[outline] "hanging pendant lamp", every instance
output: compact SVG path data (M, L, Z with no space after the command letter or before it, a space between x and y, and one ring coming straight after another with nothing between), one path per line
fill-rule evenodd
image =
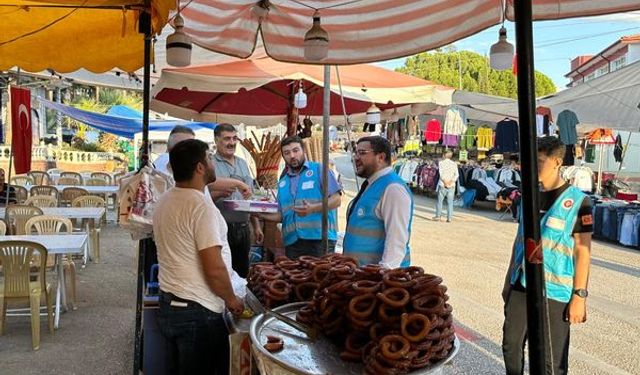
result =
M381 115L380 109L373 103L372 104L367 110L366 115L366 122L370 124L376 124L380 123Z
M191 38L183 32L184 21L178 12L173 22L175 29L174 33L168 36L166 42L166 60L169 65L178 67L182 67L190 65L192 47Z
M511 68L513 60L514 52L514 46L507 41L507 31L504 26L499 29L499 41L491 46L490 51L490 65L492 69L499 70L506 70Z
M313 25L306 33L304 37L304 55L306 60L311 61L320 61L324 59L328 56L329 40L329 35L321 26L319 11L316 10L313 16Z
M306 108L307 104L307 96L304 92L301 83L298 92L295 94L294 99L294 107L298 109L301 109Z

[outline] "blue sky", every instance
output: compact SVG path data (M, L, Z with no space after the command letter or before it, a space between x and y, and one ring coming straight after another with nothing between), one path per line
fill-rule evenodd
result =
M551 77L559 91L564 88L568 82L564 75L570 71L570 60L576 56L583 55L596 54L613 43L622 36L634 34L640 34L640 11L628 13L586 18L578 18L555 21L534 22L535 69ZM499 26L495 26L473 36L457 41L454 45L460 50L470 50L488 56L489 47L497 41ZM390 69L402 66L405 59L401 58L375 64ZM515 44L514 23L507 22L508 38L511 43Z

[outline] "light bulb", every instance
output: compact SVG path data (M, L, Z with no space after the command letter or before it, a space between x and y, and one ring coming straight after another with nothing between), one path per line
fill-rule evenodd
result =
M506 70L511 68L512 66L514 51L514 46L507 41L507 31L505 27L501 27L499 34L499 41L491 46L490 51L490 65L492 69L499 70Z
M192 47L191 38L182 31L184 25L184 21L178 12L174 20L175 31L167 37L166 44L166 60L169 65L180 67L190 65Z
M313 16L313 26L305 33L304 40L304 55L306 60L311 61L319 61L324 59L328 56L329 38L328 33L321 27L319 14L317 10Z

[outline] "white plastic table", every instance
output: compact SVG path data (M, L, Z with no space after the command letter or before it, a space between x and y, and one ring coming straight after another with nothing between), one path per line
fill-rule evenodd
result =
M67 309L66 300L66 290L64 276L64 269L62 259L62 254L81 254L86 250L88 236L85 234L60 234L56 235L18 235L0 236L0 240L5 241L31 241L39 244L45 247L50 255L56 255L57 275L58 282L56 294L55 317L54 325L56 329L59 327L59 319L62 308Z
M83 266L86 265L89 253L89 247L93 248L93 247L98 246L97 233L94 229L95 227L95 222L100 221L105 213L105 208L99 207L47 207L41 209L44 215L49 215L61 217L69 219L87 219L92 222L87 223L86 233L90 236L90 242L85 251L83 262ZM5 208L0 208L0 217L5 217Z
M100 186L96 186L74 185L53 185L61 193L64 188L73 187L81 188L92 194L118 194L119 187L114 185Z

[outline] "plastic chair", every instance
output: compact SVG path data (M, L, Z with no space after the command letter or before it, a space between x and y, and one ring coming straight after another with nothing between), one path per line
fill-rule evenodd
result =
M39 208L34 206L24 205L11 205L6 208L6 217L8 221L9 233L17 235L25 235L25 224L30 218L34 216L43 215L43 211Z
M3 265L4 283L0 289L0 334L4 333L4 327L8 302L30 300L31 316L32 344L33 350L38 350L40 346L40 312L41 296L45 299L50 334L54 334L53 293L51 284L46 282L46 266L47 250L40 244L28 241L0 241L0 258ZM31 281L30 267L35 256L39 257L40 263L35 281Z
M31 186L30 192L29 190L31 196L51 196L55 198L57 201L59 198L59 192L57 188L53 186L41 185L37 185L32 187Z
M49 176L47 172L41 171L31 171L26 174L33 179L35 184L38 185L47 185L49 182Z
M95 172L91 173L91 178L96 179L101 179L105 181L106 183L106 185L111 185L113 180L111 175L105 172Z
M58 201L56 197L45 195L37 195L29 197L25 202L25 205L35 206L40 208L57 207L58 205Z
M26 222L25 227L26 234L36 233L40 235L49 234L72 234L73 226L69 219L56 216L46 215L33 217ZM76 267L71 255L68 254L62 257L63 267L65 276L65 280L69 280L69 288L71 292L71 304L74 310L77 308L76 305ZM48 256L46 267L51 267L55 265L55 260L52 256Z
M56 174L58 175L65 171L61 170L63 169L57 168L50 168L52 169L48 169L47 172L49 175Z
M85 185L88 186L106 186L111 184L100 178L90 178L85 181Z
M29 194L28 190L24 187L15 185L17 186L12 186L15 192L16 202L18 204L24 204L24 202L28 199L29 195Z
M81 183L77 178L69 177L60 177L58 180L57 185L68 186L79 186L82 184Z
M115 185L119 185L120 180L126 175L126 172L122 171L124 172L119 172L114 174L113 177L114 186Z
M60 178L74 178L78 181L78 185L82 185L83 183L83 178L81 174L77 172L63 172L61 173L60 174Z
M105 208L105 213L102 218L102 219L97 222L94 222L94 226L92 228L95 240L92 247L94 250L94 256L97 262L100 258L100 241L101 223L106 221L106 213L107 205L105 200L98 196L88 195L86 196L81 196L73 200L71 206L74 207L100 207ZM86 227L86 223L82 222L82 228Z
M6 235L7 227L6 223L2 220L0 220L0 236L2 236Z
M25 186L26 185L34 185L34 179L26 175L19 175L11 178L10 183L11 181L11 185Z
M89 195L88 191L82 188L78 187L68 187L63 189L61 196L61 200L60 201L61 205L71 205L73 200L81 196Z

